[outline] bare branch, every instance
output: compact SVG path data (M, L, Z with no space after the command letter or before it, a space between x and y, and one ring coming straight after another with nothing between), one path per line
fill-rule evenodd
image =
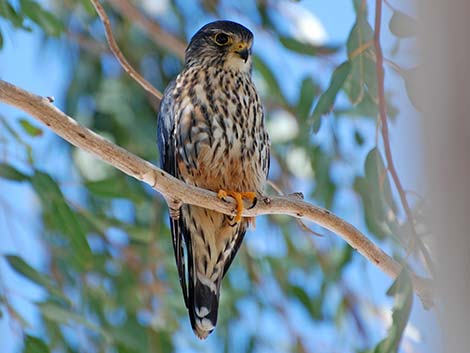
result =
M131 3L127 0L108 0L112 7L124 17L141 28L153 41L157 45L174 54L181 59L184 59L186 44L179 38L165 31L154 21L150 19Z
M90 0L95 8L104 25L106 38L109 45L110 49L126 72L138 83L148 92L154 96L160 101L162 97L162 93L159 91L150 83L135 70L129 63L119 48L112 32L110 21L104 9L98 0Z
M301 218L296 218L296 223L306 232L319 237L323 237L323 235L314 231L307 226L302 220ZM278 195L282 196L286 195L284 193L278 185L271 180L268 180L267 183L272 187L274 191L276 191ZM304 197L302 193L297 193L292 195L292 194L287 196L292 197L296 197L300 199L303 199Z
M79 124L73 119L55 107L45 98L35 95L4 81L0 80L0 101L18 108L28 113L45 124L60 136L75 146L93 154L97 157L127 174L146 183L159 192L169 201L195 205L230 215L235 215L235 201L227 202L218 199L216 193L186 184L146 161L107 140ZM244 209L243 216L250 217L266 214L284 214L299 218L307 219L339 235L355 249L390 277L395 278L400 273L402 266L385 253L353 226L325 209L320 208L294 197L268 197L261 199L253 209ZM433 295L430 281L411 273L414 289L426 308L433 307Z
M395 184L409 224L412 234L409 249L410 253L414 247L413 245L416 243L424 257L428 269L432 276L435 273L433 263L430 255L428 251L417 233L413 222L414 218L404 190L394 164L391 151L386 108L386 102L384 90L384 71L383 64L384 60L380 42L382 6L382 0L376 0L375 19L374 44L376 59L376 67L378 86L378 97L379 113L381 124L381 129L384 145L385 156L387 161L387 167Z

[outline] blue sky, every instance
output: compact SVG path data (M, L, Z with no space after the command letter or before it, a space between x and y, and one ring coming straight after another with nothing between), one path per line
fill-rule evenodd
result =
M45 96L55 96L57 107L60 107L65 85L66 68L54 49L46 51L42 49L38 32L29 33L7 29L2 25L2 32L4 36L4 47L0 54L0 78L37 94ZM26 185L0 180L0 254L20 254L35 267L40 269L46 260L42 249L41 240L38 236L41 232L41 224L38 212L39 204L31 188ZM14 275L2 257L0 263L1 284L7 287L10 293L9 297L16 308L20 308L22 315L35 327L38 322L34 307L30 302L41 298L41 291L34 285L20 277ZM35 160L40 167L50 168L53 163L54 157L60 155L54 148L54 134L44 129L44 136L40 138L24 138L32 145ZM2 351L6 353L18 351L17 345L20 332L17 327L10 326L10 322L5 316L0 321L0 334L2 345ZM25 164L18 160L26 160L24 153L20 158L16 157L22 154L22 149L10 144L10 149L3 154L7 160L21 170L25 170ZM0 104L0 115L6 117L8 121L17 117L27 117L25 113L11 107Z

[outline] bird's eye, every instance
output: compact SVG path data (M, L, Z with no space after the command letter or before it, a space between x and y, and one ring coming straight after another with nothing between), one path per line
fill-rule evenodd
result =
M230 40L230 38L227 34L223 33L217 33L214 38L214 39L216 43L217 44L221 46L229 44Z

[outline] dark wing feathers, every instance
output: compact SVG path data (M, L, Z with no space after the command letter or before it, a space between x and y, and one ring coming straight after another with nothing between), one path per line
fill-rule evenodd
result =
M176 164L176 151L175 140L172 135L174 127L174 118L173 97L171 93L175 86L175 81L172 81L165 90L160 106L158 117L157 139L160 157L160 162L162 169L174 176L178 178ZM186 243L187 249L191 249L189 237L187 236L181 219L175 220L170 218L170 224L174 251L178 272L180 282L186 307L189 307L188 297L189 297L186 280L186 266L184 252L184 243ZM192 264L192 254L188 254L188 261Z
M157 140L160 157L160 163L162 168L169 173L174 176L176 171L175 154L175 142L171 135L172 135L174 126L173 102L173 98L171 94L175 86L175 81L172 81L165 90L160 106L157 122Z
M247 229L247 225L243 223L241 223L239 228L238 233L236 237L235 243L231 252L225 262L224 267L223 274L222 278L223 278L231 265L236 255L237 254L243 240Z

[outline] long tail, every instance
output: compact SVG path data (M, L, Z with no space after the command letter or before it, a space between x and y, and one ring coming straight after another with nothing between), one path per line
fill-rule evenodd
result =
M181 286L183 293L185 303L188 310L190 320L192 328L196 335L201 339L205 339L214 329L217 323L220 283L220 279L217 284L197 271L195 262L197 261L197 250L193 249L193 242L191 238L190 233L183 219L181 218L177 220L170 219L170 223L172 227L173 243L179 276ZM187 261L185 261L184 251L186 249Z
M219 299L221 282L232 262L243 239L248 224L245 220L234 228L224 215L197 207L185 205L181 210L181 218L172 222L173 243L177 262L179 277L189 315L192 328L196 335L201 339L205 339L214 330L217 323Z
M193 290L193 301L189 303L190 307L189 312L192 328L196 335L201 339L205 339L215 328L217 322L219 299L219 286L207 278L195 275L194 286L190 285L190 291Z

